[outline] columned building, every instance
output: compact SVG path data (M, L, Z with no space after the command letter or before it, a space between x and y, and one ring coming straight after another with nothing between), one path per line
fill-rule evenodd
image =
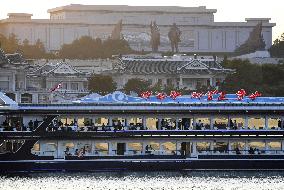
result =
M168 33L174 22L181 31L181 41L179 45L180 52L232 52L247 40L251 31L258 23L262 22L262 33L267 49L272 45L272 28L276 23L270 23L270 18L248 18L243 22L214 22L214 14L218 11L215 9L207 9L205 6L195 7L139 6L109 5L84 5L73 4L65 6L59 7L48 10L50 17L49 19L32 19L32 14L14 13L9 13L7 18L0 21L0 33L8 36L14 32L20 41L27 39L30 43L34 43L39 39L43 42L47 50L52 51L58 51L63 44L67 44L83 36L88 36L95 38L107 39L111 34L114 26L122 19L122 29L121 34L128 42L133 49L139 51L151 51L151 47L150 43L151 37L150 25L151 21L155 21L159 29L160 35L160 45L158 51L170 51L171 49Z
M181 89L194 90L201 86L210 87L208 86L214 87L218 86L218 83L222 82L228 74L229 74L235 71L231 69L226 69L221 66L218 61L216 57L204 57L176 55L171 57L163 57L155 55L151 56L130 56L118 58L117 63L114 63L113 70L104 72L111 75L117 84L117 89L122 89L129 79L134 78L139 78L144 80L148 80L151 85L154 85L158 83L164 86L173 86Z

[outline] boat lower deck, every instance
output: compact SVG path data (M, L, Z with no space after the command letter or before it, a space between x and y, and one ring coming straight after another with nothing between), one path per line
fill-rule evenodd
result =
M69 160L60 159L56 160L29 160L7 161L0 161L0 172L35 171L94 171L98 170L115 171L121 171L125 170L130 171L157 171L161 170L165 171L198 170L269 170L284 170L284 159L272 159L274 160L266 159L106 159L84 160Z

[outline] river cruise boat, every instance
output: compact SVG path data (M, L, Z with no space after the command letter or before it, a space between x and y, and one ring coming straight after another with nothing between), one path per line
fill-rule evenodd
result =
M284 170L284 97L254 97L244 96L240 99L238 95L231 94L227 95L214 93L209 96L196 94L185 96L167 96L163 94L138 97L129 96L120 92L114 92L104 96L93 94L70 103L62 104L18 104L0 92L0 171L49 171L53 170L68 171L123 170L191 170L215 169L238 170L271 169Z

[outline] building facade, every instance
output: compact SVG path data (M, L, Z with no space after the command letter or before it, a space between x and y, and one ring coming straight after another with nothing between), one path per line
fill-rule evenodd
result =
M50 51L58 51L63 44L67 44L83 36L89 36L93 38L97 38L106 39L110 36L115 25L121 20L123 24L121 34L128 42L133 49L139 51L151 51L151 47L150 42L151 38L150 23L155 20L159 28L160 36L160 45L158 51L170 51L171 49L168 33L174 22L178 26L181 32L181 40L179 44L179 48L180 52L232 52L247 40L251 31L260 21L262 24L262 33L267 49L272 45L272 28L276 23L269 23L270 18L247 18L245 22L214 22L214 14L218 11L215 9L208 9L204 6L196 7L175 7L159 6L155 7L147 6L101 5L84 5L72 4L48 10L50 14L50 19L31 19L32 14L14 13L9 13L7 18L0 21L0 33L8 36L12 33L16 34L20 41L27 39L31 43L35 43L38 38L44 43L46 49Z
M113 70L104 72L108 75L109 73L117 84L117 88L121 90L125 85L129 79L135 78L139 78L148 81L152 86L158 83L163 87L168 86L172 86L176 88L190 90L195 90L201 87L215 87L219 85L219 83L223 81L228 74L234 72L234 70L228 69L223 68L219 63L217 57L208 56L208 57L187 56L181 55L176 55L169 57L164 57L157 55L148 55L144 56L127 56L118 58L117 62L114 63Z

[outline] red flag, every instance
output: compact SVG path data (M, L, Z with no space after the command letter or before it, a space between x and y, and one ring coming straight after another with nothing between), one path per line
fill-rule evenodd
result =
M225 92L221 92L218 98L218 101L227 100L226 95L226 93Z
M192 92L191 94L191 98L196 98L200 99L202 97L203 93Z
M256 92L251 94L249 97L251 100L254 100L258 97L262 96L262 94L260 92L256 91Z
M179 96L181 96L181 93L180 92L172 91L170 93L170 97L174 100Z
M145 91L147 92L142 92L140 95L141 97L145 99L149 99L152 94L152 91Z
M159 93L155 96L160 100L162 100L166 98L167 97L166 93L161 92L163 93Z
M238 96L238 100L242 100L245 96L246 95L246 91L244 89L240 89L242 90L237 91L236 95Z
M53 92L62 87L62 84L60 83L58 84L49 91L52 92Z

